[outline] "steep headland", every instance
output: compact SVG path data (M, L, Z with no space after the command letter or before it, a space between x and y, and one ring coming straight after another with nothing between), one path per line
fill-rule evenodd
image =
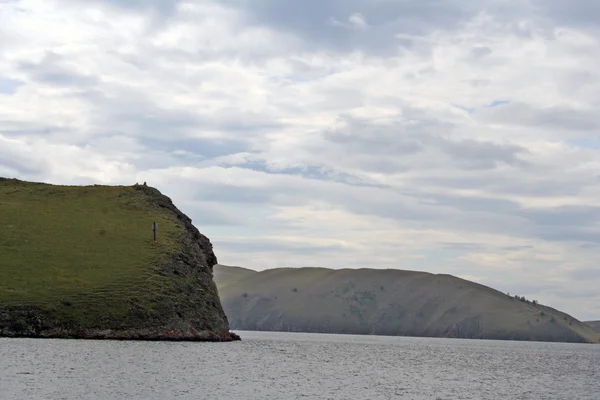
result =
M400 270L297 268L272 269L259 272L238 267L216 265L214 271L223 306L233 329L251 330L368 334L520 340L599 343L600 335L587 325L560 311L532 302L512 297L491 288L452 276Z
M112 187L108 186L58 186L0 178L0 336L17 337L32 337L226 341L240 338L229 332L229 324L220 302L212 270L217 261L210 242L170 200L156 189L142 185ZM153 221L158 223L158 241L153 240Z

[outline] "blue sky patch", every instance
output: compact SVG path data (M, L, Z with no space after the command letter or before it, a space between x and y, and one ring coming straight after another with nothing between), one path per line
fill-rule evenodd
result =
M23 86L25 83L21 81L8 78L0 76L0 94L7 94L11 95L15 93L19 87Z
M579 147L593 149L600 149L600 138L598 137L582 137L574 139L568 140L567 139L567 143Z
M488 108L492 108L508 104L511 102L504 100L495 100L488 105L487 106Z

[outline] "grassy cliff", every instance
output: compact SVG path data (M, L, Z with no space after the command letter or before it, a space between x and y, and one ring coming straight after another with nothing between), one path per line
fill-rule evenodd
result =
M485 286L451 276L400 270L297 268L272 269L259 272L242 268L216 265L215 278L225 310L234 329L392 335L577 342L600 342L600 335L587 325L564 313L546 306L519 300Z
M226 340L230 338L228 322L222 308L212 276L212 266L217 262L209 240L198 232L189 219L174 206L170 199L155 189L142 185L114 187L102 186L57 186L0 178L0 336L140 338L153 339L195 339ZM152 223L158 222L158 240L153 242Z

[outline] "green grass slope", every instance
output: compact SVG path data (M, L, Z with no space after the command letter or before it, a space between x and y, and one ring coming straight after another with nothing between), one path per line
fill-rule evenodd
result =
M591 327L598 332L600 332L600 321L586 321L585 323Z
M224 288L227 284L232 284L242 279L251 274L255 273L257 272L253 270L235 266L226 266L218 264L213 269L215 282L220 282L219 288Z
M600 335L573 317L551 308L518 300L488 287L448 275L437 275L421 272L396 270L299 268L274 269L257 272L218 265L215 269L215 278L224 308L234 329L394 335L578 342L599 342Z
M56 336L89 330L138 330L171 331L175 329L228 332L227 321L221 308L210 268L216 261L210 243L172 203L155 189L140 185L116 187L102 186L57 186L0 178L0 332L34 336L53 331ZM155 220L158 224L158 242L153 241L152 224Z

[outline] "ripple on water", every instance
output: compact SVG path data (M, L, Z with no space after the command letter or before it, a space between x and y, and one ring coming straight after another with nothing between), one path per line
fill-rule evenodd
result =
M24 399L217 399L417 399L543 399L598 400L600 391L600 346L572 344L334 335L240 332L244 341L229 343L189 343L0 339L0 391L3 400Z

